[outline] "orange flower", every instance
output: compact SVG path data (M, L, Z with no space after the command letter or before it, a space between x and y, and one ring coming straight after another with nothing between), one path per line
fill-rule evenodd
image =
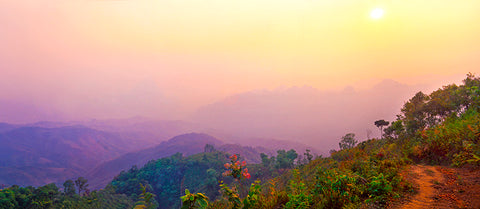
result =
M233 155L229 158L233 161L237 161L237 155L235 154Z
M224 167L227 169L229 169L231 165L230 163L226 163L225 165L224 163Z

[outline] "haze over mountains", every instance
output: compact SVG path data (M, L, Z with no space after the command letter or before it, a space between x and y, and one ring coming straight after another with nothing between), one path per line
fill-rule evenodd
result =
M380 136L373 122L380 119L392 120L409 95L418 91L418 87L409 86L390 80L385 80L371 89L358 91L350 87L338 92L322 91L307 86L278 89L271 91L255 91L231 96L221 101L200 108L194 115L194 120L202 124L206 124L236 136L247 138L252 137L260 137L283 139L301 142L319 148L325 153L330 149L337 148L339 138L349 132L356 133L358 138L362 140L367 139L366 132L367 128L373 132L369 137Z
M409 96L426 87L404 85L391 80L385 80L370 89L358 90L348 87L340 91L322 91L308 86L246 92L234 95L211 104L200 107L189 117L182 120L165 120L141 117L118 119L74 121L43 121L24 124L0 123L0 149L1 153L0 168L0 183L27 185L40 185L52 182L61 182L66 179L81 176L88 176L92 186L99 188L120 172L134 165L141 166L150 160L168 156L178 152L188 155L202 152L206 143L213 144L220 150L235 153L247 153L250 162L260 162L259 155L262 152L272 155L276 150L295 148L300 155L308 148L321 155L328 155L329 149L337 149L340 137L350 132L356 133L360 141L367 139L367 129L373 133L368 137L378 137L378 131L373 122L379 119L392 120ZM32 114L3 105L5 114L0 114L7 122L9 115ZM194 132L206 134L188 134Z
M338 91L328 90L319 90L310 86L279 88L272 90L259 90L235 94L207 105L200 106L187 117L180 117L173 120L147 115L127 119L77 120L65 120L60 117L43 117L42 113L47 112L57 115L69 115L51 107L47 110L31 108L25 112L21 103L12 106L13 102L7 103L0 101L0 121L8 122L23 118L27 121L39 119L30 123L42 127L53 127L67 125L82 125L99 130L119 132L130 137L136 137L153 142L166 140L177 135L190 132L199 132L206 133L229 140L241 142L253 138L292 140L315 147L325 154L331 149L337 148L337 140L347 132L354 132L361 141L367 138L367 130L373 131L370 137L378 136L377 128L373 125L373 121L380 119L393 120L398 110L412 93L422 90L432 90L424 85L412 86L401 84L392 80L385 80L369 89L357 90L350 86ZM61 121L57 123L48 122L38 123L41 119L46 120ZM32 103L31 106L47 106L49 105ZM158 109L163 108L159 104Z
M42 122L24 125L15 125L4 123L0 123L0 184L25 186L29 185L38 186L53 182L59 185L68 179L76 178L80 176L86 176L90 181L90 186L97 189L102 188L116 175L123 170L127 170L135 165L140 167L150 160L171 156L179 151L186 156L202 152L206 144L216 145L216 148L223 151L245 155L250 162L260 162L259 156L261 152L273 155L276 150L268 148L256 147L246 147L222 141L209 135L196 133L184 134L185 129L179 128L179 122L146 122L142 119L137 118L128 120L94 121L95 125L111 131L99 130L81 125L71 125L74 123ZM300 154L308 147L285 141L276 141L277 145L275 148L288 149L295 146ZM165 141L161 136L164 131L164 136L175 133L180 135ZM141 130L135 131L136 124L143 126ZM147 132L148 130L152 131L155 126L155 132ZM118 130L112 127L123 127ZM159 138L151 140L154 136Z

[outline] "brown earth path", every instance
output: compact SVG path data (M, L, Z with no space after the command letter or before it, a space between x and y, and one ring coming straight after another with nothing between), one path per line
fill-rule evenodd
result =
M445 181L442 173L432 166L420 165L411 166L410 171L414 178L414 182L418 188L418 193L411 198L408 202L398 207L398 208L403 209L420 209L435 208L439 208L439 205L436 205L436 198L435 200L436 192L435 185Z
M465 208L480 209L480 169L476 168L456 168L441 166L411 165L402 175L416 187L416 193L412 196L408 197L392 202L388 208L393 209L416 209L420 208L425 209L433 208L437 209L450 208Z

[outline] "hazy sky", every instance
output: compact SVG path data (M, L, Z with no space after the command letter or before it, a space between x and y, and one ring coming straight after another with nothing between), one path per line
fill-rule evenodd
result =
M47 113L19 119L0 111L0 121L20 122L43 119L63 119L125 117L136 115L147 115L163 118L176 118L187 115L199 106L211 103L233 94L258 89L272 89L282 86L311 86L322 90L339 89L349 86L368 88L387 78L407 84L444 84L460 80L468 72L480 73L480 1L475 0L236 0L16 0L0 0L0 107L15 107L29 109L30 104ZM369 12L376 7L385 9L385 17L375 20L369 17Z

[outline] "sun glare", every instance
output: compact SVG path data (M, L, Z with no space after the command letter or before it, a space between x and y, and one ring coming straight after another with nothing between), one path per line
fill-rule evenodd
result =
M370 17L374 19L378 19L382 18L384 14L384 10L381 8L376 8L372 10L370 14Z

